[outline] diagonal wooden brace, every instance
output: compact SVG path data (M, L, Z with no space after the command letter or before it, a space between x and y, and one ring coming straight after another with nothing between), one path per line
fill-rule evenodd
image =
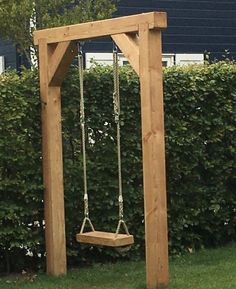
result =
M139 50L138 39L136 35L137 34L129 34L123 33L121 34L116 34L111 36L114 41L129 61L131 65L138 75L139 75Z
M62 42L58 43L52 55L49 60L48 71L48 78L49 86L60 86L71 63L75 56L76 56L77 52L76 42L74 41L65 41L67 42Z

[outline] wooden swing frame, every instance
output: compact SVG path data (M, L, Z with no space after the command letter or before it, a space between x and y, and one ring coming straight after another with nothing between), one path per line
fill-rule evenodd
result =
M76 41L96 38L110 35L140 77L141 93L142 139L143 163L144 196L145 232L146 256L146 276L148 289L161 288L168 286L168 248L165 161L164 126L163 91L161 30L167 27L167 18L165 12L152 12L136 15L91 22L35 31L34 36L34 44L38 45L39 57L40 88L42 109L43 175L44 179L45 229L47 264L47 273L57 276L67 272L66 260L65 222L64 203L63 172L61 118L61 84L70 65L77 53Z

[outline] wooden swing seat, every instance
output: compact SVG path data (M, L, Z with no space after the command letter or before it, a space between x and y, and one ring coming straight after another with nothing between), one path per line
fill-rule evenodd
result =
M76 236L76 240L81 243L85 243L95 245L107 246L114 247L119 247L126 246L130 245L134 243L134 240L133 235L121 234L112 233L108 232L98 231L89 231L91 232L79 233Z

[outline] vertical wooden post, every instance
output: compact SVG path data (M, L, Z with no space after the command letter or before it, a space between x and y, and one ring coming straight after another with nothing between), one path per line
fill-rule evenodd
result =
M64 203L63 176L62 147L61 124L61 110L60 87L58 86L53 87L49 86L48 77L48 71L51 54L50 48L47 44L46 40L40 38L39 43L40 80L40 87L42 107L42 132L43 154L43 171L45 195L44 198L45 220L45 231L47 259L47 273L56 275L66 274L66 253L65 230Z
M144 23L139 25L140 71L141 95L142 131L143 161L144 191L145 224L146 244L146 259L147 289L162 288L168 286L168 248L167 225L166 185L165 174L165 156L164 133L163 89L162 68L162 55L161 34L160 30L149 30L148 24Z

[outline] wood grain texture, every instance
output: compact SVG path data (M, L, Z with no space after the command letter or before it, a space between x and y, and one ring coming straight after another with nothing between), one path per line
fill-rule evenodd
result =
M120 234L116 235L115 233L106 232L98 231L90 231L92 232L80 233L76 235L76 239L78 242L96 245L118 247L130 245L134 243L134 239L132 235Z
M167 227L166 183L165 168L164 122L162 64L161 32L157 30L149 30L148 24L141 24L139 30L140 68L141 98L142 130L143 169L144 185L145 230L146 252L147 289L162 288L168 286L168 250Z
M52 56L50 57L50 61L48 66L49 74L49 85L52 86L60 86L62 83L68 70L71 63L77 54L77 50L78 50L75 42L73 41L68 41L64 42L59 42L53 52Z
M120 49L124 55L129 61L131 65L137 74L139 75L139 46L137 42L137 38L135 35L131 35L123 33L122 34L118 34L112 35L112 38L117 45Z
M39 41L40 82L40 88L42 108L42 127L43 159L44 198L45 220L45 231L47 260L47 273L57 276L62 274L66 274L66 254L65 231L64 202L63 182L62 151L61 122L61 110L60 87L49 87L48 76L48 64L55 47L49 48L44 38Z
M120 34L116 39L123 47L127 41L129 49L124 48L139 72L141 87L142 140L143 152L144 196L145 217L147 284L147 289L162 288L168 285L168 248L165 167L164 122L163 99L161 35L160 29L166 26L166 14L154 12L140 15L56 28L42 31L35 33L35 43L39 45L40 75L40 87L42 106L43 163L45 194L44 202L45 206L46 236L47 266L47 272L54 275L66 274L66 253L63 180L62 152L60 86L71 57L71 51L63 63L63 54L70 50L70 40L83 39L116 34ZM120 234L115 238L116 234L96 231L76 235L78 241L97 245L117 247L133 244L133 236ZM128 32L139 32L139 38L125 35ZM131 56L131 46L136 48L136 56ZM136 62L139 54L139 63ZM67 42L63 44L56 42ZM159 14L160 22L157 17Z
M123 17L114 18L110 19L78 24L71 25L36 31L34 33L34 44L37 45L40 38L44 38L47 39L47 43L54 43L73 40L80 40L89 39L117 34L123 33L134 32L138 32L138 25L141 23L147 23L149 28L149 29L162 28L166 28L167 24L166 12L150 12L146 13Z

